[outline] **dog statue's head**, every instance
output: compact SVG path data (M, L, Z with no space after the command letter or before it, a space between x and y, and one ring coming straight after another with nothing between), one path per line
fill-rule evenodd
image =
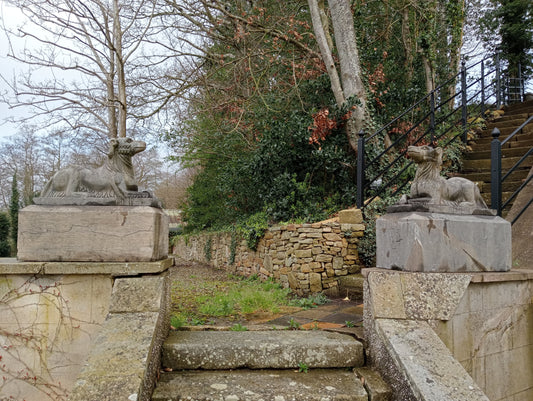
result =
M109 143L109 147L108 156L110 158L115 154L119 154L128 156L132 156L145 150L146 148L146 143L143 141L137 141L130 138L112 138Z
M434 163L441 167L442 161L443 149L440 147L434 148L428 145L424 145L422 146L409 146L407 152L408 157L412 159L416 164L420 164L425 162L429 162Z

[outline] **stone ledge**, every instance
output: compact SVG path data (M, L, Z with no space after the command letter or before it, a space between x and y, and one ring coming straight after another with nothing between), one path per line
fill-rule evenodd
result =
M504 272L470 272L466 273L456 272L452 273L422 272L417 273L434 274L466 275L471 277L471 283L485 283L496 282L519 281L533 280L533 269L517 269ZM394 274L411 274L414 272L393 270L382 268L365 268L361 270L362 276L366 278L370 273L375 272Z
M26 262L18 261L13 258L0 258L0 274L40 274L44 275L48 274L53 275L63 274L80 275L91 275L98 274L116 276L133 276L141 274L160 273L167 270L174 264L174 258L168 258L153 262L72 262Z

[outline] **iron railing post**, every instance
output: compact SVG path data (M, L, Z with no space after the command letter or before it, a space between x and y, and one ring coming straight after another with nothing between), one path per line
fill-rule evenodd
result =
M522 75L522 69L521 62L519 62L518 65L518 77L519 93L519 97L518 102L520 102L525 101L524 96L525 93L524 82Z
M486 110L485 107L485 100L486 102L485 95L485 63L483 60L481 63L481 110L482 116L484 119Z
M499 54L495 54L495 64L496 84L496 106L498 110L502 104L501 99L501 82L500 65L500 61Z
M360 130L357 142L358 143L357 156L357 160L356 189L356 204L359 209L362 209L364 205L365 175L365 140L364 136L365 134L363 130Z
M499 128L494 128L492 135L493 139L491 143L491 208L496 210L499 217L502 213L501 207L502 203L502 193L501 170L501 143L499 139L500 133Z
M430 92L430 128L429 126L430 134L430 140L431 144L434 144L435 136L435 91Z
M466 63L464 59L461 62L461 91L462 113L462 118L463 138L462 136L463 143L467 143L467 92L466 94L467 88L466 67Z

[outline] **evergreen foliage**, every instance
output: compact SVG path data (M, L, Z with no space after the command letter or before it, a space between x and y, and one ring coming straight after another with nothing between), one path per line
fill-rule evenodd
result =
M16 254L18 234L18 215L20 207L20 197L18 189L16 172L12 180L12 189L10 205L9 213L10 227L10 237L13 251L12 254L14 255Z
M9 232L10 226L9 219L7 213L0 212L0 257L10 257Z
M524 77L530 77L533 71L533 2L530 0L490 0L491 7L487 9L484 15L481 19L481 26L482 38L489 49L501 52L502 58L508 62L508 72L511 77L518 77L518 65L520 64L522 68L522 73Z
M336 107L325 66L319 58L308 12L299 1L284 2L257 2L252 5L238 1L226 1L224 18L212 28L207 46L210 57L202 66L202 82L189 106L189 118L167 133L165 138L172 146L186 150L179 160L187 167L196 167L198 172L183 208L188 230L210 229L236 224L252 244L256 243L264 223L292 220L306 222L324 219L340 209L355 205L356 156L349 144L344 129L352 109L359 104L356 98L340 109ZM431 85L445 81L458 72L459 50L464 20L463 1L455 0L421 2L416 9L403 0L367 0L353 2L354 21L367 85L370 114L367 124L368 132L386 122L424 95ZM405 121L367 146L366 153L376 154L383 150L386 137L404 134L418 118L415 111L410 121ZM456 90L452 82L450 92ZM233 19L229 15L241 16Z

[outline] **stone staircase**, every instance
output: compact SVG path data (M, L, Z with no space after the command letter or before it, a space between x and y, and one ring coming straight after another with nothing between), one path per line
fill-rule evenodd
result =
M364 366L364 346L352 336L340 333L317 330L306 331L296 330L265 330L258 331L173 331L164 344L162 354L163 370L152 397L152 401L202 400L247 400L251 401L268 400L282 401L331 400L361 401L376 400L391 400L391 392L379 375Z
M494 128L498 128L501 133L499 138L501 142L524 122L529 116L533 115L533 101L528 101L510 106L504 109L505 113L502 117L489 122L485 129L481 131L480 136L471 143L472 151L466 154L460 176L467 178L478 183L482 195L489 206L491 197L490 150L492 138L491 134ZM502 175L518 161L533 145L533 124L526 127L502 148ZM516 170L507 178L502 187L502 202L505 202L520 185L527 176L533 164L533 156L531 156ZM509 204L504 213L510 209Z

